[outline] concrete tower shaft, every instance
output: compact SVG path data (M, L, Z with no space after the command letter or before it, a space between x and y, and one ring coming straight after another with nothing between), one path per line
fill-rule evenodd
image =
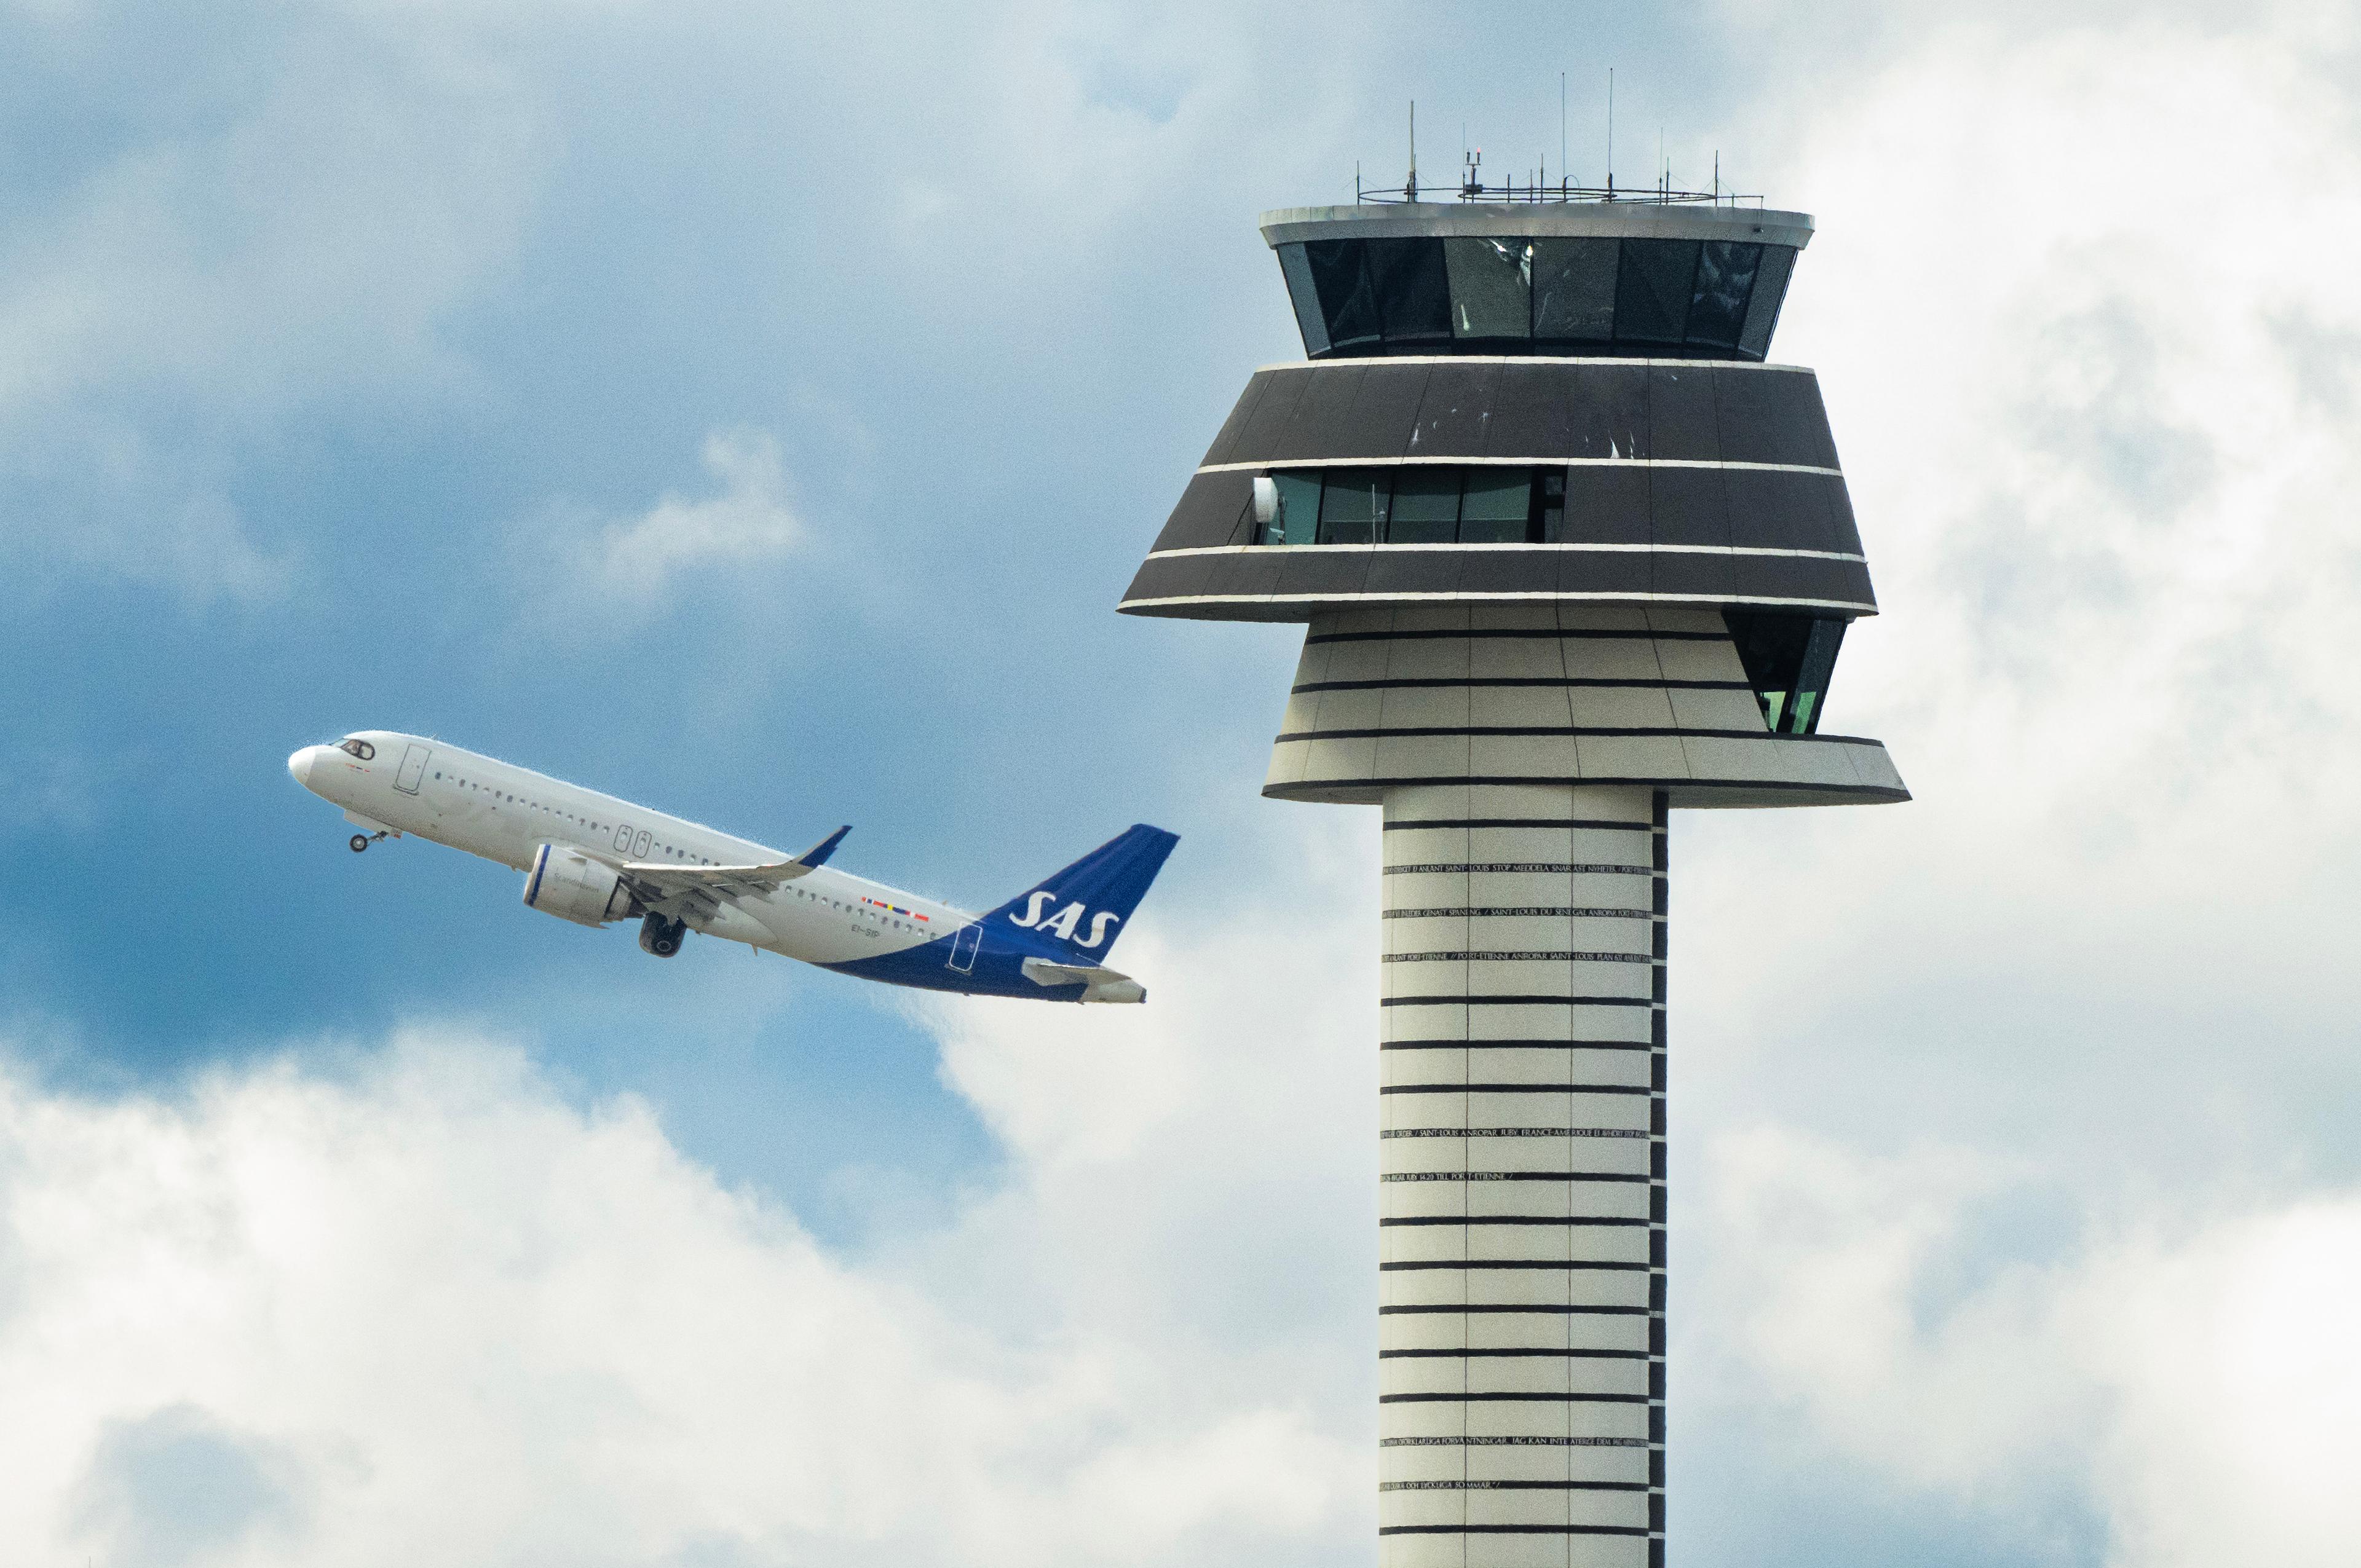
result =
M1298 210L1266 215L1308 357L1256 373L1183 494L1120 607L1138 615L1305 621L1307 635L1263 789L1270 796L1384 808L1380 1282L1382 1560L1393 1568L1661 1564L1664 1546L1667 822L1671 810L1902 801L1908 795L1879 741L1820 732L1821 714L1846 627L1876 603L1815 376L1763 361L1808 218L1795 213L1624 203Z

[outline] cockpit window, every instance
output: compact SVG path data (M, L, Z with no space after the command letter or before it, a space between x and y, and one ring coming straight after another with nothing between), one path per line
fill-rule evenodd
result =
M338 743L337 749L363 761L372 760L376 753L372 744L356 737L346 739Z

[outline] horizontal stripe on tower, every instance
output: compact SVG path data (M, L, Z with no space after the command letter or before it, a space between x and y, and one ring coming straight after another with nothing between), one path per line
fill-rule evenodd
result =
M1361 690L1535 687L1598 689L1753 690L1745 681L1607 678L1603 677L1525 677L1450 676L1389 679L1308 682L1290 686L1290 694ZM1614 824L1619 828L1645 828L1649 823Z
M1348 739L1484 737L1488 738L1545 737L1733 739L1788 742L1856 742L1858 738L1752 729L1691 729L1674 724L1644 727L1534 726L1423 726L1323 729L1281 732L1274 737L1274 743Z
M1243 472L1263 474L1271 470L1378 467L1411 469L1440 466L1564 467L1644 469L1685 469L1731 472L1769 472L1795 473L1842 478L1842 469L1832 466L1707 457L1683 457L1448 454L1411 456L1372 453L1360 455L1333 456L1291 455L1257 460L1201 464L1192 473L1202 475Z
M1650 1360L1653 1353L1642 1351L1601 1350L1574 1350L1552 1348L1497 1349L1457 1348L1379 1351L1379 1359L1437 1358L1477 1359L1526 1358Z
M1594 1436L1575 1437L1500 1435L1497 1436L1443 1435L1380 1438L1379 1447L1426 1447L1430 1446L1493 1447L1543 1446L1547 1447L1617 1447L1647 1448L1653 1446L1649 1439Z
M1657 961L1652 954L1565 950L1481 950L1470 949L1380 955L1382 963L1444 961L1564 961L1635 963L1652 963Z
M1451 1038L1447 1039L1415 1039L1380 1042L1379 1050L1550 1049L1554 1050L1654 1050L1660 1048L1653 1041L1582 1039L1554 1040L1521 1038L1490 1040L1483 1039Z
M1549 1172L1436 1171L1381 1173L1380 1182L1455 1181L1478 1182L1499 1181L1598 1181L1646 1183L1655 1180L1653 1177L1629 1173L1587 1172Z
M1645 1131L1630 1129L1524 1126L1521 1127L1418 1128L1385 1129L1379 1135L1381 1140L1406 1138L1521 1138L1543 1137L1649 1138L1652 1135Z
M1587 862L1485 861L1477 862L1419 862L1382 867L1383 874L1474 873L1561 873L1653 875L1653 867L1625 863Z
M1652 1007L1657 1004L1649 997L1546 994L1515 994L1511 995L1456 995L1409 996L1380 999L1380 1007L1441 1005L1574 1005Z
M1662 1310L1645 1307L1615 1305L1508 1305L1446 1303L1443 1304L1380 1305L1379 1315L1429 1315L1435 1314L1493 1315L1514 1313L1543 1315L1598 1315L1662 1317Z
M1664 831L1662 827L1648 821L1616 821L1504 817L1499 818L1389 819L1382 826L1382 831L1441 828L1561 828L1609 831Z
M1453 1480L1449 1481L1400 1481L1380 1483L1380 1492L1434 1490L1560 1490L1646 1492L1655 1489L1646 1482L1558 1481Z
M1380 1262L1379 1272L1462 1271L1466 1272L1517 1271L1523 1272L1543 1270L1642 1273L1662 1270L1658 1265L1636 1262L1507 1259L1503 1260L1424 1260Z
M1421 1216L1382 1217L1378 1223L1381 1228L1399 1226L1443 1226L1475 1227L1502 1225L1553 1226L1569 1227L1578 1225L1636 1227L1650 1226L1661 1223L1649 1218L1624 1216L1528 1216L1514 1215Z
M1684 631L1676 630L1546 628L1489 628L1484 629L1389 630L1311 633L1306 637L1306 645L1352 641L1391 641L1552 639L1565 641L1679 641L1729 643L1733 640L1727 631Z
M1390 909L1381 912L1382 919L1482 917L1657 918L1653 910L1642 908L1619 908L1587 906L1464 906Z
M1627 1527L1598 1525L1494 1525L1455 1524L1380 1526L1379 1536L1410 1534L1427 1535L1436 1534L1648 1537L1655 1532L1645 1527Z
M1488 1393L1406 1393L1379 1395L1379 1404L1437 1403L1489 1404L1507 1403L1537 1403L1645 1405L1656 1402L1651 1396L1597 1393L1566 1394L1550 1393L1495 1392Z
M1609 1094L1633 1096L1652 1096L1662 1092L1653 1085L1617 1084L1477 1083L1442 1082L1380 1086L1379 1094L1451 1094L1472 1093L1506 1094Z
M1677 789L1691 795L1717 790L1739 790L1752 794L1804 791L1825 796L1872 802L1902 802L1911 798L1906 789L1880 785L1848 785L1794 781L1721 777L1608 776L1570 778L1562 773L1462 775L1455 774L1339 778L1334 781L1358 790L1380 791L1398 787L1430 787L1438 784L1516 787L1638 787L1660 790ZM1847 736L1773 736L1766 732L1754 738L1774 740L1816 740L1859 745L1878 744ZM1641 733L1674 738L1707 732L1658 729ZM1266 788L1297 788L1327 783L1316 777L1283 786L1266 784ZM1297 739L1330 739L1334 736L1311 736Z

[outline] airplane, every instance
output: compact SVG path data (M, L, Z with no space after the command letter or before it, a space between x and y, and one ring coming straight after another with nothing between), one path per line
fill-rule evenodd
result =
M302 787L341 807L357 831L347 840L353 851L407 834L465 850L523 872L526 906L590 927L638 918L640 948L660 958L675 956L690 930L725 938L849 974L898 985L962 993L1082 1003L1144 1003L1145 987L1102 962L1177 841L1175 834L1140 823L1045 881L982 916L841 872L828 863L850 829L844 826L795 857L423 736L367 729L291 753L287 768Z

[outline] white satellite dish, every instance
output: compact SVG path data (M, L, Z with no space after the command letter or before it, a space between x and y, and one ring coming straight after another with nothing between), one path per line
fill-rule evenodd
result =
M1274 478L1266 475L1254 477L1252 485L1254 516L1257 524L1268 526L1279 519L1281 511L1279 491Z

